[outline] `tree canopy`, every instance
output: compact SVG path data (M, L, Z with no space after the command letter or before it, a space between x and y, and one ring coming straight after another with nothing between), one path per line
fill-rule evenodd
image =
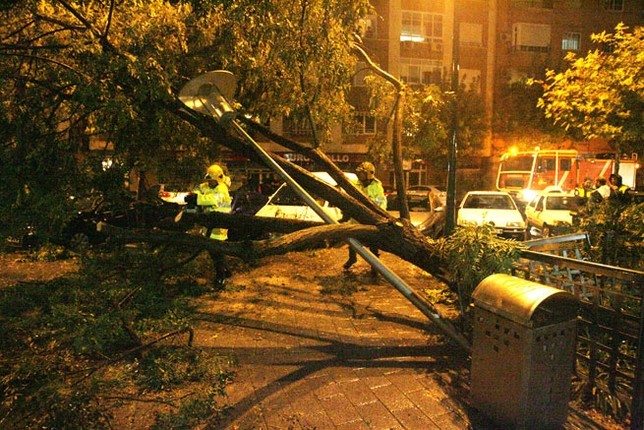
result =
M236 74L240 86L236 99L244 113L266 122L278 115L297 115L311 120L322 142L328 129L351 110L345 98L355 60L350 51L353 29L370 6L363 0L349 1L256 2L132 0L117 2L47 0L8 3L1 12L4 26L0 29L0 123L2 130L0 141L4 186L0 191L1 206L24 203L27 190L33 202L43 202L32 208L32 219L46 212L45 221L49 223L58 206L64 206L65 196L77 195L86 188L106 183L100 163L105 154L99 150L88 151L90 142L110 143L104 148L125 172L135 166L144 171L163 166L160 172L180 169L189 182L201 175L205 165L216 159L222 146L177 115L176 93L187 81L209 70L226 69Z
M327 200L360 223L379 227L364 238L366 243L377 241L380 249L393 253L432 273L440 273L434 246L405 220L400 222L378 207L350 183L318 145L302 144L274 134L261 119L297 113L309 118L320 131L317 143L324 144L323 132L351 110L345 97L356 59L354 49L359 42L353 31L370 5L365 1L246 2L135 0L112 2L48 0L17 3L2 12L5 24L0 31L0 51L7 60L1 63L0 92L3 130L1 155L10 186L2 188L2 210L20 208L32 222L52 225L51 206L67 204L67 196L92 184L104 186L124 180L120 170L103 169L87 148L88 139L108 143L117 165L125 170L165 162L163 155L182 148L201 174L201 168L216 157L221 147L263 164L262 157L240 137L232 133L211 117L188 109L178 98L179 89L190 79L210 70L228 69L238 77L237 105L239 122L250 132L262 134L289 150L303 154L327 170L343 190L322 183L305 170L273 153L269 155L306 189ZM219 223L242 224L248 220L214 220ZM409 130L423 134L422 126L411 123Z
M450 129L453 112L453 92L445 91L440 85L403 85L404 98L402 118L402 134L403 156L406 160L419 158L432 161L433 168L446 171L447 159L449 153ZM462 84L456 95L456 107L458 114L457 136L459 144L459 156L466 157L473 155L480 149L489 129L482 98L479 93L478 82L468 86ZM390 83L384 82L377 77L373 76L366 79L371 95L370 99L371 111L381 124L390 121L396 100L397 92ZM384 159L389 158L391 149L385 132L381 132L371 143L372 150Z
M15 3L2 11L4 25L0 29L0 81L0 155L7 186L0 189L0 215L20 213L29 223L49 227L62 219L51 219L54 207L67 205L66 197L90 187L123 189L123 173L135 166L142 170L168 161L163 156L181 150L186 164L200 174L206 165L217 159L221 147L261 164L276 164L306 190L342 210L343 214L358 222L339 225L313 225L303 222L284 223L279 219L262 220L238 214L208 213L197 216L185 213L174 229L121 229L99 224L110 235L113 248L127 254L126 244L148 244L140 249L171 249L189 261L204 251L250 260L345 240L368 255L353 239L395 255L452 284L463 269L450 270L445 260L451 246L444 240L432 240L422 235L407 218L397 219L377 205L351 183L323 151L327 130L352 112L346 98L360 41L353 34L359 20L371 7L365 0L237 1L193 1L134 0L112 1L72 0L35 0ZM190 79L217 68L231 71L239 78L234 100L238 114L233 128L186 106L179 98L179 91ZM274 153L266 153L246 140L244 133L259 134L289 150L302 154L331 175L339 186L330 186L296 164ZM380 265L381 274L464 348L469 342L447 321L443 321L430 300L407 288L397 276ZM244 230L262 223L268 232L286 233L268 240L219 241L190 233L193 225ZM303 144L274 133L267 124L271 118L284 115L306 118L313 126L316 138L313 144ZM497 248L494 256L503 259L506 271L519 254L520 243L500 240L504 252ZM118 167L102 169L102 151L88 150L96 142L104 144ZM408 123L409 132L434 134L420 115ZM484 277L492 265L467 260L467 268ZM427 96L416 108L439 118ZM466 230L461 242L452 242L457 255L468 240ZM397 131L401 120L400 109L396 109ZM479 240L485 246L496 241L491 238Z
M616 145L618 150L641 152L644 122L644 31L640 26L631 30L621 23L615 29L614 33L603 32L592 36L593 42L599 46L582 58L571 52L565 57L570 63L570 68L560 73L548 69L543 86L544 92L537 105L544 110L546 116L566 129L578 128L586 139L600 137L608 139Z

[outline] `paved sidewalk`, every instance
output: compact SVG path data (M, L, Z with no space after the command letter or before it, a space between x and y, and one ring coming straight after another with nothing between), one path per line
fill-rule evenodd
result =
M493 429L468 403L469 362L466 351L449 343L439 330L394 288L382 280L377 284L369 283L368 270L360 267L343 281L334 268L320 268L334 275L322 276L300 273L266 274L259 268L244 276L234 276L228 290L203 302L200 326L196 332L195 345L234 360L236 372L233 383L227 388L228 396L222 400L227 407L217 428L240 429ZM333 288L344 281L360 286L350 294L340 295Z

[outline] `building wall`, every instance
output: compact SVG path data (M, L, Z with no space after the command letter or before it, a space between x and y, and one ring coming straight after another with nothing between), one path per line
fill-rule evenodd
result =
M624 7L623 11L605 10L605 1L585 0L566 0L536 1L498 0L498 21L499 44L495 61L498 79L496 84L503 85L514 80L542 76L546 68L561 70L569 65L562 60L569 50L562 49L562 40L567 33L579 34L579 46L574 52L583 57L593 47L591 43L591 34L605 31L611 32L620 21L630 26L641 24L643 7L640 0L623 0ZM537 24L550 29L550 39L547 47L541 49L537 47L519 47L517 39L522 37L517 32L517 24ZM539 3L543 7L535 7Z
M620 21L631 26L642 24L644 17L644 2L640 0L623 0L623 10L605 10L606 0L373 0L372 4L377 12L363 38L364 47L373 60L392 75L401 78L406 62L418 60L435 62L440 65L443 81L449 82L454 64L458 63L460 83L479 79L480 89L489 117L493 115L495 95L513 81L543 76L546 69L561 70L569 66L563 59L569 50L562 48L562 40L568 35L578 35L578 40L568 38L578 55L583 56L592 48L590 35L604 30L611 32ZM401 41L403 26L403 13L410 12L442 14L442 40L438 42ZM344 136L341 127L337 127L330 142L325 143L324 150L343 160L352 160L343 166L349 169L367 156L367 135ZM365 87L353 87L350 98L358 110L368 110L368 95ZM494 159L492 142L494 135L492 130L480 155L485 159ZM432 176L421 172L410 176L428 179ZM512 142L499 145L496 138L494 148L512 146ZM382 166L381 175L388 175L389 168ZM482 161L480 165L489 167L494 163ZM613 4L619 4L620 0L608 0ZM279 148L270 147L266 149L279 151ZM431 159L428 163L419 166L431 166ZM284 128L283 132L288 136L288 130Z

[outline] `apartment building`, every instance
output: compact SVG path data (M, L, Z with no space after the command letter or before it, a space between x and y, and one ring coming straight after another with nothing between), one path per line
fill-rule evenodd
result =
M644 1L640 0L371 0L376 12L364 20L363 42L366 51L382 68L408 84L436 84L447 82L452 78L453 68L457 65L459 82L467 84L477 80L490 119L498 107L496 103L512 82L532 77L541 77L546 69L560 70L567 67L562 58L571 50L582 56L591 48L591 34L605 31L611 32L620 21L631 27L644 23ZM325 143L325 150L341 168L351 169L367 158L366 142L382 127L368 114L368 95L363 83L366 65L358 63L351 98L355 107L358 126L350 130L338 126L330 142ZM436 182L437 172L432 171L431 160L409 160L406 164L408 185ZM277 131L289 137L305 141L310 137L308 128L286 121L277 125ZM498 150L498 143L493 147L490 139L480 153L481 159L492 158ZM305 157L282 151L283 156L309 168L314 168ZM384 164L377 167L384 182L390 182L393 166ZM268 149L279 152L280 148L269 145Z

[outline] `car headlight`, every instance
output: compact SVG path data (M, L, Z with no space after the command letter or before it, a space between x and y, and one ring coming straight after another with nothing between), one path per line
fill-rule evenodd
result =
M532 201L537 194L536 191L528 189L521 191L521 198L523 201L528 202Z
M506 225L507 227L520 228L524 227L524 223L523 222L515 221L509 221L511 222L507 222Z

